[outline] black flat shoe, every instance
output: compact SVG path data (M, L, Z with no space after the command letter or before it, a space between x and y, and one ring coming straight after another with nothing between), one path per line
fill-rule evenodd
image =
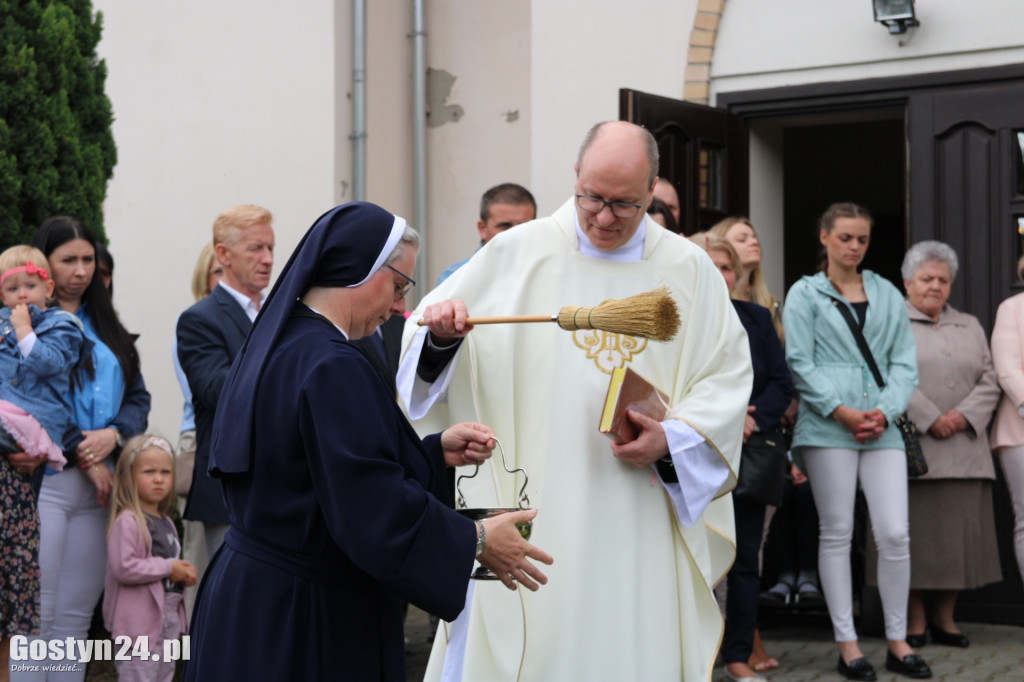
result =
M890 649L887 653L885 666L886 670L893 672L915 679L924 679L932 677L932 671L922 657L917 654L909 654L900 659L895 656Z
M960 648L967 648L971 645L969 639L961 633L953 633L942 630L933 625L929 625L929 633L933 642L942 645ZM909 635L907 641L911 646L917 648L913 643L911 645Z
M913 648L916 649L926 646L927 642L926 634L923 632L919 634L906 634L906 643Z
M848 665L843 659L841 654L838 659L837 669L839 673L848 679L868 682L877 680L877 675L870 661L866 657L862 657L852 660Z

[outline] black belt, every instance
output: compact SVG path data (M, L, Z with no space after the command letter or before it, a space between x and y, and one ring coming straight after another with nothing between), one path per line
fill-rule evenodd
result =
M260 540L233 525L225 536L225 544L232 549L253 559L267 564L305 580L349 589L353 588L375 590L380 589L379 583L366 573L350 563L334 562L280 547Z

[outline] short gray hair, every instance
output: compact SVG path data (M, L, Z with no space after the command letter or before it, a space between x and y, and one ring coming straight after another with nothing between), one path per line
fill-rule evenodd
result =
M420 237L417 231L407 224L403 234L399 242L385 261L382 267L390 265L405 253L406 248L411 248L417 252L420 244Z
M907 251L901 267L902 277L906 280L911 280L921 266L927 262L937 262L946 264L949 269L951 280L955 279L958 268L958 258L954 250L948 245L942 242L933 240L927 240L916 243Z

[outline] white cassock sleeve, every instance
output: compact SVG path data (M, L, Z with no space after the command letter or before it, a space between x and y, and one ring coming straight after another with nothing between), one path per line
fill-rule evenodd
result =
M416 372L424 343L426 343L428 330L425 326L417 330L399 367L396 378L397 389L399 396L406 407L410 420L414 421L423 418L433 405L444 398L465 344L461 344L451 361L435 381L428 383L419 378Z
M687 527L691 526L701 517L708 505L716 496L730 474L729 466L716 450L709 445L704 437L689 425L679 419L669 419L661 423L665 431L673 464L679 480L673 483L662 482L671 498L679 520Z

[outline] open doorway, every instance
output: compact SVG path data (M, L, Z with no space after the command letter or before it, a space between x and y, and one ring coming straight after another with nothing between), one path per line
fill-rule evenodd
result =
M976 316L985 330L990 330L998 304L1007 297L1024 290L1016 275L1017 260L1024 251L1024 153L1024 63L994 67L843 82L832 82L716 94L717 107L706 107L624 89L620 98L620 117L647 126L658 139L663 156L678 156L664 166L681 195L700 197L699 146L720 145L725 151L720 213L750 215L763 245L762 267L769 289L778 296L800 277L816 270L818 260L817 218L830 203L850 200L871 209L877 220L864 266L901 285L899 267L908 244L931 238L948 243L959 255L960 271L953 284L949 305ZM1024 589L1013 553L1013 513L1001 473L997 473L993 501L1004 581L964 592L957 601L958 619L1024 625ZM687 225L704 227L706 216L698 211Z
M902 279L899 272L907 241L906 228L906 149L905 128L902 110L858 114L854 112L828 117L792 117L783 122L782 134L783 180L784 270L786 291L799 277L818 271L820 249L817 220L828 206L837 202L850 201L869 208L875 219L870 247L863 266L878 273L900 287Z

